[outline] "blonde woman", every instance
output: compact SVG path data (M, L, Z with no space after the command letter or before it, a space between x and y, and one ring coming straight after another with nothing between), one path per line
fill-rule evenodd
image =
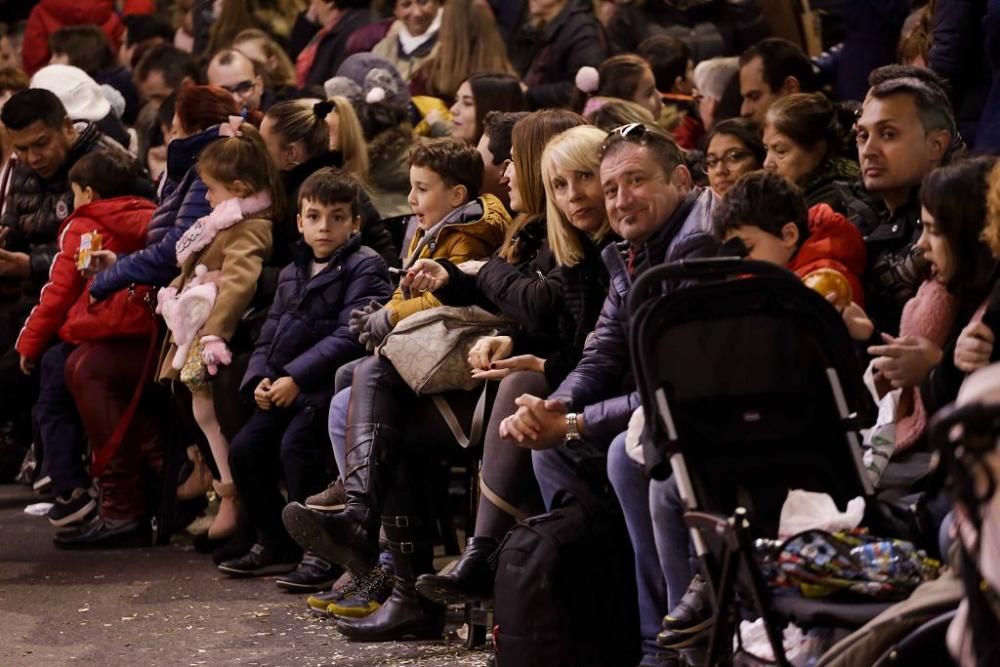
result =
M333 110L327 115L326 120L329 131L329 149L341 153L343 164L342 168L364 186L366 186L370 167L368 148L360 121L354 108L346 97L335 96L328 99L333 105Z
M518 520L538 512L542 506L532 469L530 451L500 437L500 423L517 409L514 401L521 394L546 395L562 381L580 358L587 334L592 330L607 292L608 277L600 257L601 248L612 240L599 177L598 149L608 135L595 127L583 125L567 129L547 142L531 126L540 124L538 112L516 123L513 136L513 155L535 153L524 139L533 137L541 141L541 184L524 184L524 173L513 174L512 187L523 189L542 185L544 217L540 225L522 227L521 236L535 239L536 253L521 253L521 264L513 264L497 255L482 268L474 279L448 266L443 273L433 266L414 266L413 285L441 283L435 294L450 304L449 297L461 293L460 284L470 284L522 326L509 336L482 338L469 355L475 377L501 380L485 436L480 499L475 533L459 562L446 573L420 576L416 589L426 597L444 604L492 597L494 576L487 559L507 530ZM530 197L511 196L513 207ZM522 354L510 356L515 349Z

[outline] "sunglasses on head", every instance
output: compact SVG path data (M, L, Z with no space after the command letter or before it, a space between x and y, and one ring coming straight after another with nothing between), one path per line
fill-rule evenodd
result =
M600 155L603 156L610 146L622 140L634 142L641 142L648 132L648 128L642 123L635 122L623 125L615 128L610 131L608 137L602 144L600 148Z

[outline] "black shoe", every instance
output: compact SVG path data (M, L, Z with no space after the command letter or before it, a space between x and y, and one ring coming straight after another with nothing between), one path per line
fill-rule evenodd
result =
M53 539L55 546L66 549L105 548L131 546L142 546L144 541L142 522L137 520L111 521L98 516L79 529L60 531Z
M416 582L416 590L425 598L446 605L491 599L493 595L495 572L490 563L490 556L498 549L498 540L488 537L470 537L466 549L460 558L450 564L439 573L421 575Z
M218 565L218 570L228 575L236 577L266 576L276 574L283 574L295 570L298 563L298 558L292 558L283 554L277 553L261 544L255 544L248 553L239 558L225 561Z
M445 622L445 607L427 600L417 594L412 578L408 581L397 575L392 592L386 601L373 612L363 618L353 618L337 617L336 628L346 637L355 641L372 642L405 640L438 639L442 638Z
M50 524L56 527L63 527L82 522L93 514L97 509L97 501L89 488L78 488L73 490L69 496L57 495L54 499L53 505L47 515Z
M367 573L378 556L377 541L371 539L366 526L356 518L350 508L338 513L323 512L310 509L299 503L290 503L283 510L282 517L285 527L294 540L306 551L317 555L324 559L338 564L355 573Z
M665 631L682 634L693 634L712 626L713 610L709 585L700 574L694 576L686 592L676 606L663 618L662 627Z
M306 553L294 571L284 576L277 578L275 582L278 587L289 591L305 593L328 590L339 577L342 572L340 568L325 560L310 553Z

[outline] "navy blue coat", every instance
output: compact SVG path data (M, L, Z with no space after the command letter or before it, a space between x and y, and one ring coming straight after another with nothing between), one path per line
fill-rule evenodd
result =
M196 220L209 214L212 210L206 198L207 188L198 175L194 165L202 149L218 137L218 125L186 138L172 141L168 148L168 164L161 190L161 199L148 228L145 249L120 257L116 263L96 276L89 292L99 301L132 284L159 286L167 285L179 272L175 247L177 241Z
M607 447L615 436L626 430L631 415L641 403L630 370L627 300L633 279L624 256L630 249L629 242L622 242L604 247L602 254L610 276L610 288L593 333L586 343L581 360L549 398L563 402L569 410L583 413L587 437L593 444ZM716 256L719 242L709 233L714 195L709 191L696 189L683 199L671 217L654 235L635 250L634 273L638 275L652 266L697 257Z
M364 308L371 300L387 302L393 291L385 261L373 250L361 244L361 236L356 234L334 254L326 268L314 277L309 277L311 250L302 242L295 249L295 260L281 271L274 300L256 343L241 388L253 390L263 378L275 379L286 376L292 377L302 392L298 401L317 406L332 395L335 371L344 363L362 356L365 349L348 329L351 310Z

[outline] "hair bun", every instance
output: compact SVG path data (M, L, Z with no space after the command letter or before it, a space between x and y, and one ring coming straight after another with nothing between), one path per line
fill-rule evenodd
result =
M598 70L591 66L584 66L579 69L575 77L575 84L578 89L587 94L592 94L596 92L600 85L600 76Z
M315 103L313 107L313 112L316 117L320 119L325 119L326 116L336 109L336 104L332 101L326 100L322 100Z

